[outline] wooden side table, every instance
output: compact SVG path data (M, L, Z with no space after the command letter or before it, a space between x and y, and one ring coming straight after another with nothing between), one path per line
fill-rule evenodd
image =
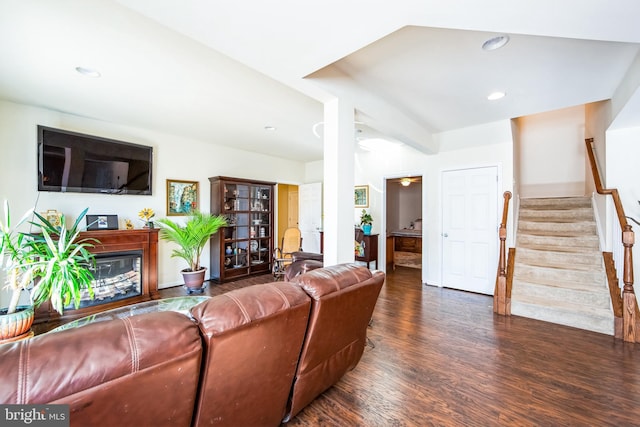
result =
M356 261L366 262L369 269L371 268L370 266L371 262L375 262L376 270L378 267L378 234L373 234L369 235L364 235L363 239L364 245L364 256L356 256Z

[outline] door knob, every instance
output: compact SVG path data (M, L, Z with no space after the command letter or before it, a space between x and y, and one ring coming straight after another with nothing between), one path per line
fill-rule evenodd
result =
M448 238L448 234L447 233L443 233L442 236L446 238L447 236Z

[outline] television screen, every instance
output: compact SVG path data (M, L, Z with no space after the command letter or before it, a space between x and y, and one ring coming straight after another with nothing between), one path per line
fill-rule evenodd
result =
M38 190L42 191L148 195L152 195L152 167L153 151L151 147L47 127L38 125Z

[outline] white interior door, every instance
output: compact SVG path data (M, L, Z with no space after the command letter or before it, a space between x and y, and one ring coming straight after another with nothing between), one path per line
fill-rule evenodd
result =
M302 246L304 251L318 253L320 252L320 230L322 230L322 183L301 184L298 189L299 211L299 227L302 237Z
M497 216L498 174L497 166L442 172L442 217L443 221L442 234L443 263L442 286L485 294L493 294L498 255L498 220Z

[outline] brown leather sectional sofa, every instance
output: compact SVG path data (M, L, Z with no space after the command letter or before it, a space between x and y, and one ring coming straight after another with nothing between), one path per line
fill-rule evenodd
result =
M193 307L190 318L176 312L155 312L44 334L31 339L0 346L0 404L69 404L71 426L276 426L291 419L309 403L357 365L364 351L367 327L384 280L384 275L350 263L311 271L292 280L248 287L214 297Z

